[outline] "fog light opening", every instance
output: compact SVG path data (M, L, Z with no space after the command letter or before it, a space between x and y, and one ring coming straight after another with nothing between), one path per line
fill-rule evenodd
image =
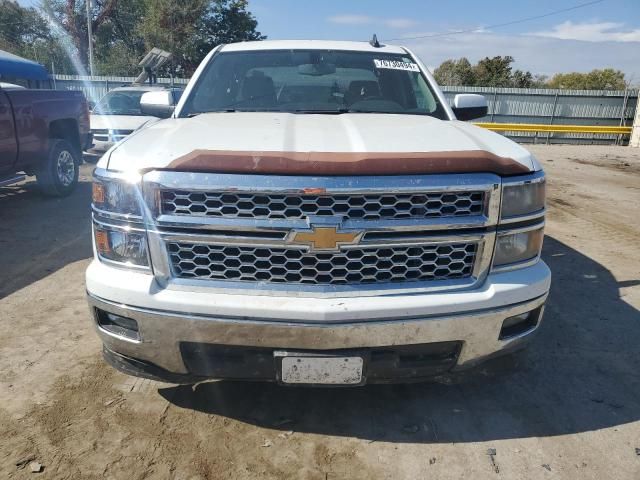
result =
M499 335L499 340L505 340L519 336L533 330L537 325L538 323L540 308L532 311L523 313L515 316L510 317L504 320Z
M136 341L140 340L139 330L137 322L133 319L121 316L108 312L96 309L96 319L100 328L111 334L119 336Z

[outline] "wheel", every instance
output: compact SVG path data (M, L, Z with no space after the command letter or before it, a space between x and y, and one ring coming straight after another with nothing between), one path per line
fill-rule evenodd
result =
M51 139L50 142L48 156L46 161L36 173L37 182L41 190L45 195L62 197L70 194L75 188L78 182L80 160L78 152L74 149L68 141L61 139Z

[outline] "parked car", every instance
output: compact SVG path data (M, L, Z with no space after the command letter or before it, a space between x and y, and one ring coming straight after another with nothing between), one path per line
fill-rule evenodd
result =
M17 86L0 87L0 186L6 186L24 180L26 175L35 175L39 186L46 195L63 196L72 192L77 183L82 149L90 143L88 104L82 92L29 89Z
M91 130L93 137L93 144L85 153L85 159L95 162L112 146L125 138L137 129L151 121L156 121L157 117L142 112L140 108L140 100L143 94L154 91L165 92L170 96L170 104L175 105L179 99L183 89L148 85L141 85L116 88L110 91L100 99L93 109L90 116Z
M107 362L125 373L179 383L215 378L275 381L288 385L356 385L413 380L467 368L524 346L540 326L550 283L550 271L540 257L545 215L545 176L539 163L527 150L506 138L463 121L487 115L487 101L479 95L458 94L450 105L421 61L405 47L354 42L304 41L265 41L223 45L213 50L197 70L171 117L139 130L103 157L96 167L93 189L93 229L95 256L85 275L88 297ZM143 95L140 110L151 108L168 116L174 107L153 93Z

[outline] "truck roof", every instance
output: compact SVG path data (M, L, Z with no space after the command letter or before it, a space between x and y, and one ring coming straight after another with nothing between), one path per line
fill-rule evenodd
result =
M381 43L381 47L373 47L369 42L341 41L311 40L266 40L264 41L256 41L233 43L225 45L221 50L225 52L267 50L287 50L291 49L304 50L312 49L354 51L405 54L407 53L403 47L391 45L385 45Z

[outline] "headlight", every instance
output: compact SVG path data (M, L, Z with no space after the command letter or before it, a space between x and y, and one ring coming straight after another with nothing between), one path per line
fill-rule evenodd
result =
M529 215L543 210L545 206L545 180L544 175L530 180L522 181L511 184L505 183L503 187L502 198L501 219L508 219L515 217Z
M145 267L149 266L146 236L145 232L135 231L130 231L126 229L115 228L104 225L94 224L94 234L96 249L100 259L118 263L124 266Z
M146 231L143 220L144 202L140 186L140 177L108 172L99 168L95 173L92 194L94 243L98 258L102 261L126 267L142 269L149 269L150 264L147 243Z
M124 216L132 216L141 217L144 203L142 197L140 186L136 178L115 178L95 176L92 191L92 199L94 208L106 212Z
M499 233L497 237L493 264L494 268L515 265L531 260L535 260L539 257L543 241L544 231L543 227L539 227L529 230L511 232Z

